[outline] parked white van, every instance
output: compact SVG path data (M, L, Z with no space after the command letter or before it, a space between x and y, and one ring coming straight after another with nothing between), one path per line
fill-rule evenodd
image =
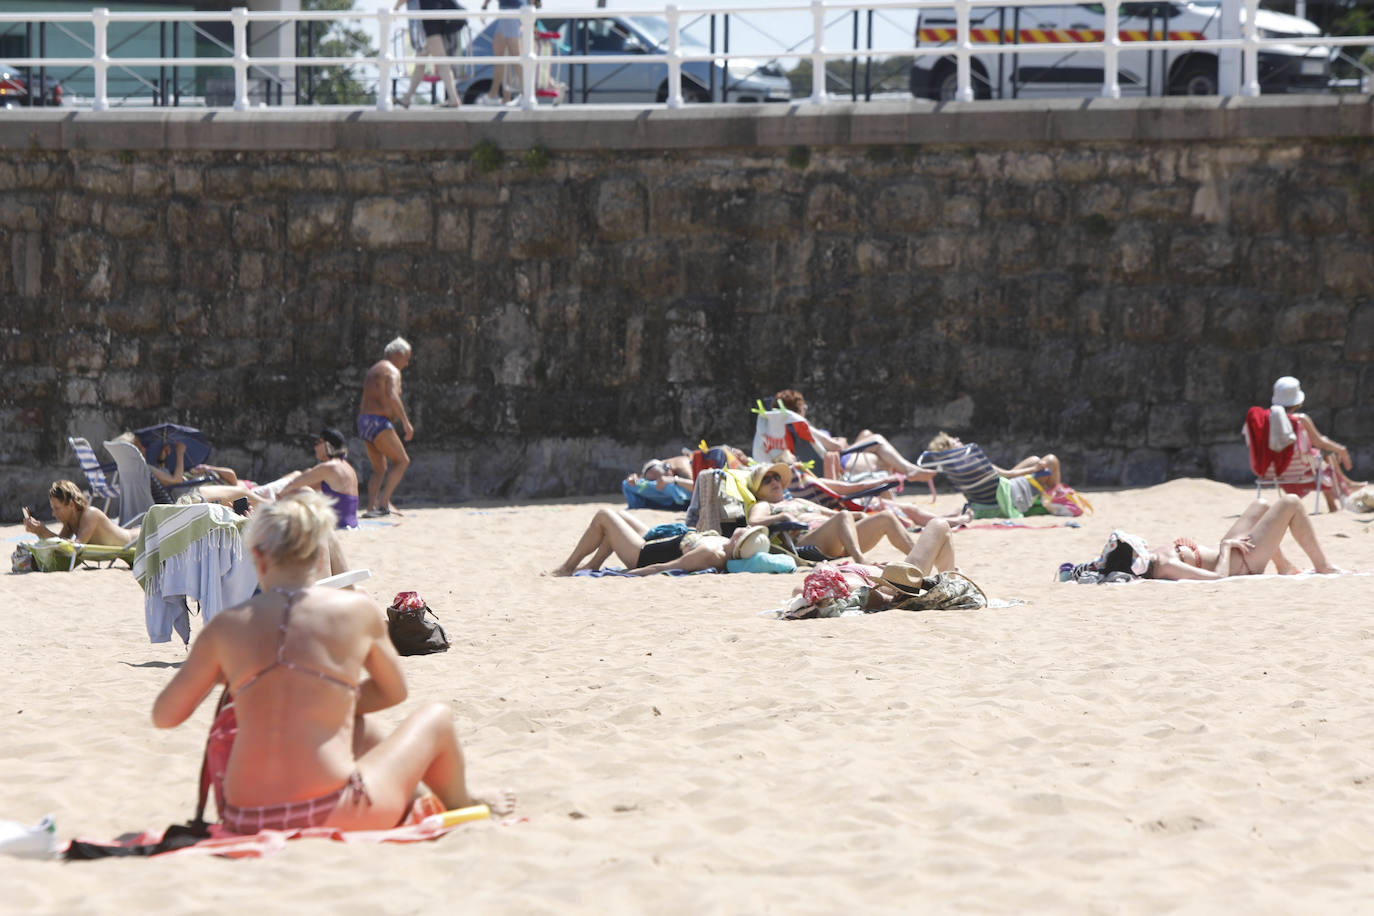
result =
M1101 41L1105 33L1105 8L1099 3L1038 6L973 7L970 15L972 35L971 80L976 98L1096 97L1101 94L1104 72L1102 51L1075 51L1074 44ZM1122 2L1119 12L1119 82L1122 96L1216 95L1219 83L1216 50L1189 51L1188 42L1221 38L1219 2L1153 0L1149 2ZM1262 45L1258 54L1260 90L1269 93L1325 91L1329 86L1331 50L1328 46ZM953 99L957 88L955 57L917 56L911 72L911 94L939 101ZM918 47L957 45L957 23L953 8L920 11L914 36ZM1322 30L1308 20L1259 8L1256 20L1260 38L1318 37ZM1052 52L979 54L975 46L984 44L1055 46ZM1130 42L1166 40L1177 42L1177 50L1132 50Z

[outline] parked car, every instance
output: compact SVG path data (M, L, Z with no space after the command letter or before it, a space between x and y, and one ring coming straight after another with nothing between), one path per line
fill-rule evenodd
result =
M670 27L662 18L646 16L602 18L544 17L539 20L541 30L561 55L622 55L667 53ZM667 63L648 61L641 63L562 63L549 69L546 80L561 83L561 101L584 103L638 103L665 102L668 96ZM743 59L683 62L682 66L682 89L685 102L770 102L791 100L791 84L777 64ZM457 85L465 103L472 103L491 87L492 67L484 64L467 72ZM494 22L472 40L471 55L490 56ZM709 53L706 46L683 33L679 44L684 53Z
M30 83L37 84L40 71L36 68L23 68L0 62L0 106L6 107L25 106L61 106L63 91L60 82L49 75L42 81L43 89L42 94L30 94Z
M1105 9L1100 3L1047 6L974 7L971 12L974 52L971 58L971 80L976 98L1094 97L1100 94L1104 76L1102 51L1074 51L1074 43L1100 41L1105 32ZM1118 79L1123 97L1151 95L1217 95L1219 84L1216 50L1188 50L1190 40L1220 38L1220 7L1218 2L1153 0L1121 3L1119 14L1120 49ZM1259 78L1262 92L1325 91L1330 84L1330 47L1279 44L1262 46L1258 54ZM910 91L917 97L944 100L953 99L958 85L954 57L925 56L916 58L911 73ZM957 25L953 9L923 9L917 17L915 39L917 47L955 45ZM1311 21L1259 8L1255 19L1261 38L1318 37L1322 31ZM1053 46L1056 52L979 54L976 47L987 44ZM1142 40L1155 34L1168 34L1178 50L1133 50L1131 39Z

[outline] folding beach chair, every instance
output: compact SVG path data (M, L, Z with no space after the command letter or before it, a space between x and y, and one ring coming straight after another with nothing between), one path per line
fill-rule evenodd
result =
M105 500L101 510L108 513L111 500L119 498L120 492L115 481L108 478L116 475L117 468L114 463L101 464L88 441L81 437L68 437L68 441L85 474L92 496L92 500L103 496Z
M136 553L134 540L122 546L94 545L84 545L72 539L60 538L46 538L28 545L34 557L36 569L43 572L72 571L79 562L84 566L98 569L102 562L108 568L122 560L131 570Z
M828 508L860 512L875 512L884 509L879 499L892 490L901 488L902 484L898 481L888 481L847 494L842 494L830 487L823 485L816 477L807 475L809 479L803 480L804 475L795 472L788 491L792 496L810 500Z
M1325 468L1326 456L1312 447L1305 427L1300 424L1292 424L1296 439L1284 449L1274 451L1269 448L1269 424L1272 409L1256 406L1250 408L1242 432L1246 444L1251 469L1255 476L1258 497L1267 483L1282 492L1290 487L1305 490L1308 485L1315 489L1313 514L1321 513L1322 489L1326 479L1334 480L1334 473Z
M107 441L102 444L117 466L120 489L120 506L119 525L128 526L141 517L155 502L151 489L151 473L140 449L135 445L118 441Z

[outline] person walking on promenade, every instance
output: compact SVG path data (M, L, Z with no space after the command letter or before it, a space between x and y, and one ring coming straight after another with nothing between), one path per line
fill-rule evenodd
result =
M392 420L399 421L405 441L410 442L415 434L402 400L401 372L411 363L412 346L399 336L386 345L383 358L369 369L364 379L362 397L357 420L357 434L364 440L372 469L368 484L368 505L363 517L373 517L399 513L391 502L395 490L410 463L410 459Z

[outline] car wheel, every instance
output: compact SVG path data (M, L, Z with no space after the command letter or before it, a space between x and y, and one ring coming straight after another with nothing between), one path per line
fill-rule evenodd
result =
M932 80L937 101L954 101L958 88L958 78L957 65L951 61L945 61L936 70ZM976 64L971 64L971 82L976 100L986 100L991 98L991 90L986 73Z
M687 104L696 104L709 102L709 97L705 89L685 78L681 82L683 101ZM659 87L657 95L657 102L666 103L668 95L668 87L666 79Z
M1190 58L1179 67L1170 83L1170 95L1214 96L1219 94L1218 69L1216 59L1207 57L1195 56Z

